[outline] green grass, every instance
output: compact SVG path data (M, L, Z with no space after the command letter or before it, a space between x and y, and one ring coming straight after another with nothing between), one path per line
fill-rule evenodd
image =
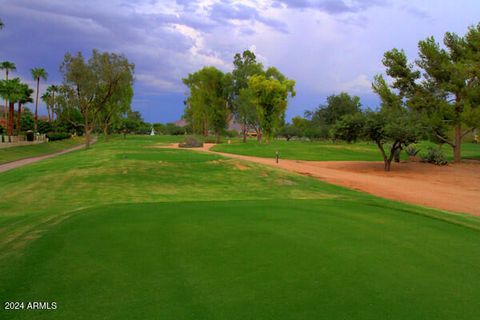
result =
M236 154L272 158L276 157L274 153L278 151L281 158L288 159L320 161L381 161L382 159L379 151L376 145L372 143L362 142L354 143L350 144L341 142L335 143L324 141L296 141L274 140L269 144L260 144L255 140L248 140L246 144L239 141L235 141L231 144L222 144L212 147L214 151ZM467 158L480 159L480 145L472 143L465 142L462 147L463 157ZM448 159L452 160L453 156L452 149L448 146L444 144L443 149ZM434 146L434 144L427 142L422 142L417 145L424 153L429 146ZM407 159L406 154L402 152L402 158Z
M57 152L66 149L82 144L85 140L82 138L73 138L69 139L44 143L32 145L20 146L4 148L0 148L0 164L1 164L27 158L35 157Z
M401 204L331 185L306 177L214 155L182 150L150 148L155 144L173 142L177 137L128 137L94 145L91 150L74 152L0 174L0 187L4 191L0 200L0 302L21 301L56 301L59 309L52 311L0 311L0 319L363 319L475 319L480 312L480 306L476 300L480 293L480 222L478 218Z

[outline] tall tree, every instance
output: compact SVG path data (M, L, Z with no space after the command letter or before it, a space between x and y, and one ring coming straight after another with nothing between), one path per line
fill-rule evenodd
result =
M353 114L358 113L361 109L361 105L359 96L350 96L347 92L342 92L337 95L330 95L327 99L327 104L319 106L316 110L312 112L311 117L312 121L318 124L329 125L333 125L344 116L348 114Z
M42 94L41 99L45 104L47 111L49 124L52 120L51 116L51 112L52 100L52 95L48 92L44 92L46 93Z
M225 83L228 79L223 72L214 67L205 67L183 79L184 84L188 86L191 94L187 100L186 116L191 118L194 123L203 123L203 129L205 136L210 128L215 132L217 143L219 142L221 133L226 127L229 114L227 92L225 89Z
M249 87L253 92L255 104L265 143L269 143L274 130L278 126L282 123L287 106L289 96L295 96L295 92L294 88L295 84L295 80L290 80L285 77L279 77L279 75L273 75L269 77L265 75L254 75L249 80Z
M16 67L14 63L9 61L4 61L0 63L0 68L1 70L5 70L5 80L9 80L9 72L11 71L15 71L16 69ZM5 100L4 119L7 119L7 112L8 102L9 101Z
M17 133L18 135L21 130L22 108L22 106L26 104L27 103L33 103L32 95L34 91L27 84L21 83L20 97L18 101L17 118L17 122L16 127Z
M0 69L5 71L6 77L5 75L5 80L8 80L9 74L10 71L14 71L16 70L16 66L15 63L8 61L4 61L0 63Z
M22 86L19 78L15 78L10 80L0 80L0 94L4 99L8 101L8 115L9 113L8 120L7 129L8 135L13 135L14 121L14 106L15 102L22 98Z
M51 116L51 121L55 120L56 109L55 107L56 103L55 98L55 94L58 93L59 87L56 85L51 85L47 87L47 94L48 92L51 96L51 110L50 108Z
M77 53L75 56L67 53L61 66L61 71L64 78L64 82L62 91L66 102L63 108L73 109L64 113L74 115L78 112L82 115L83 121L82 125L85 131L86 141L86 148L90 148L91 134L99 118L99 114L106 107L109 100L116 92L122 88L122 83L129 83L133 77L134 69L134 65L130 63L127 58L122 55L106 52L102 53L97 50L93 50L90 59L86 62L81 53ZM72 116L69 121L76 122ZM80 125L78 122L74 125Z
M34 125L34 129L35 133L37 131L38 123L38 109L39 89L40 79L47 80L48 75L46 71L42 68L34 68L32 69L31 70L31 74L33 78L36 83L36 93L35 108Z
M424 114L427 123L437 139L451 146L453 150L455 163L461 161L461 149L463 138L475 128L479 126L480 120L480 103L479 95L480 81L478 64L480 64L480 24L469 28L465 36L461 37L453 33L446 33L443 40L444 48L432 37L419 42L419 58L415 64L422 70L415 70L413 65L407 63L407 59L403 51L395 49L385 53L383 62L387 69L387 74L394 79L393 87L399 90L400 95L408 99L408 105ZM453 138L449 136L449 129L453 130Z
M263 66L261 63L257 62L255 54L250 50L246 50L241 54L235 54L233 63L234 67L232 74L233 85L232 86L232 107L236 120L240 122L242 125L243 142L246 142L247 131L249 126L255 126L256 114L255 106L251 98L251 92L248 91L248 82L250 77L257 75L264 74Z
M127 81L120 86L106 103L104 108L100 111L98 115L99 119L99 125L102 127L105 141L108 141L110 128L114 123L120 124L121 120L121 116L128 113L131 109L131 103L133 96L133 78L129 79L126 78Z

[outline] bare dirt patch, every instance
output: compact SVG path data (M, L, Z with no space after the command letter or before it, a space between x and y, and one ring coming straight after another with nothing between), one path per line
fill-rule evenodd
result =
M247 166L239 163L235 163L234 166L237 169L241 171L249 170L250 168Z
M383 162L343 161L316 161L280 160L278 164L273 159L214 152L209 150L214 144L206 144L201 148L195 148L194 150L209 152L232 158L263 164L313 177L324 181L389 199L450 211L467 213L480 216L480 161L468 161L464 163L445 166L436 166L429 164L414 162L392 163L392 172L383 172ZM171 148L177 148L176 144L162 147Z

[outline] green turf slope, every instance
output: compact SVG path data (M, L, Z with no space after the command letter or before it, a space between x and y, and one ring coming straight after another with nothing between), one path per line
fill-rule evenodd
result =
M235 154L256 156L261 157L274 158L277 150L281 158L288 159L302 160L323 161L382 161L380 152L374 143L359 142L350 144L341 142L334 143L327 141L296 141L274 140L269 144L260 144L250 139L246 144L239 141L231 144L223 144L217 145L212 148L213 151L223 152ZM476 144L469 142L465 142L462 146L462 156L465 158L480 159L480 144ZM416 145L422 154L426 153L429 147L438 147L431 142L423 141ZM449 160L453 159L452 149L447 144L441 148ZM403 151L402 158L407 160L407 156Z
M95 145L89 150L77 151L0 174L0 300L2 304L0 319L396 319L476 319L480 311L480 222L478 218L401 204L324 183L314 179L258 165L187 150L157 149L152 146L173 142L170 137L129 137ZM37 301L56 302L58 309L49 311L4 311L4 301Z

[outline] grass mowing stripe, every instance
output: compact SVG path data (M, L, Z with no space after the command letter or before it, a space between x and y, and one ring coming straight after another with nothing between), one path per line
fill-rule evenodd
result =
M473 319L480 310L475 300L479 293L480 272L477 267L480 262L480 240L476 232L420 216L407 215L393 208L327 200L266 200L115 205L89 209L54 227L25 251L23 256L12 263L1 297L57 301L59 309L54 312L20 312L7 314L14 319L96 319L174 318L191 319L235 319L256 318L269 319L314 318L385 319L421 319L433 317L437 319Z

